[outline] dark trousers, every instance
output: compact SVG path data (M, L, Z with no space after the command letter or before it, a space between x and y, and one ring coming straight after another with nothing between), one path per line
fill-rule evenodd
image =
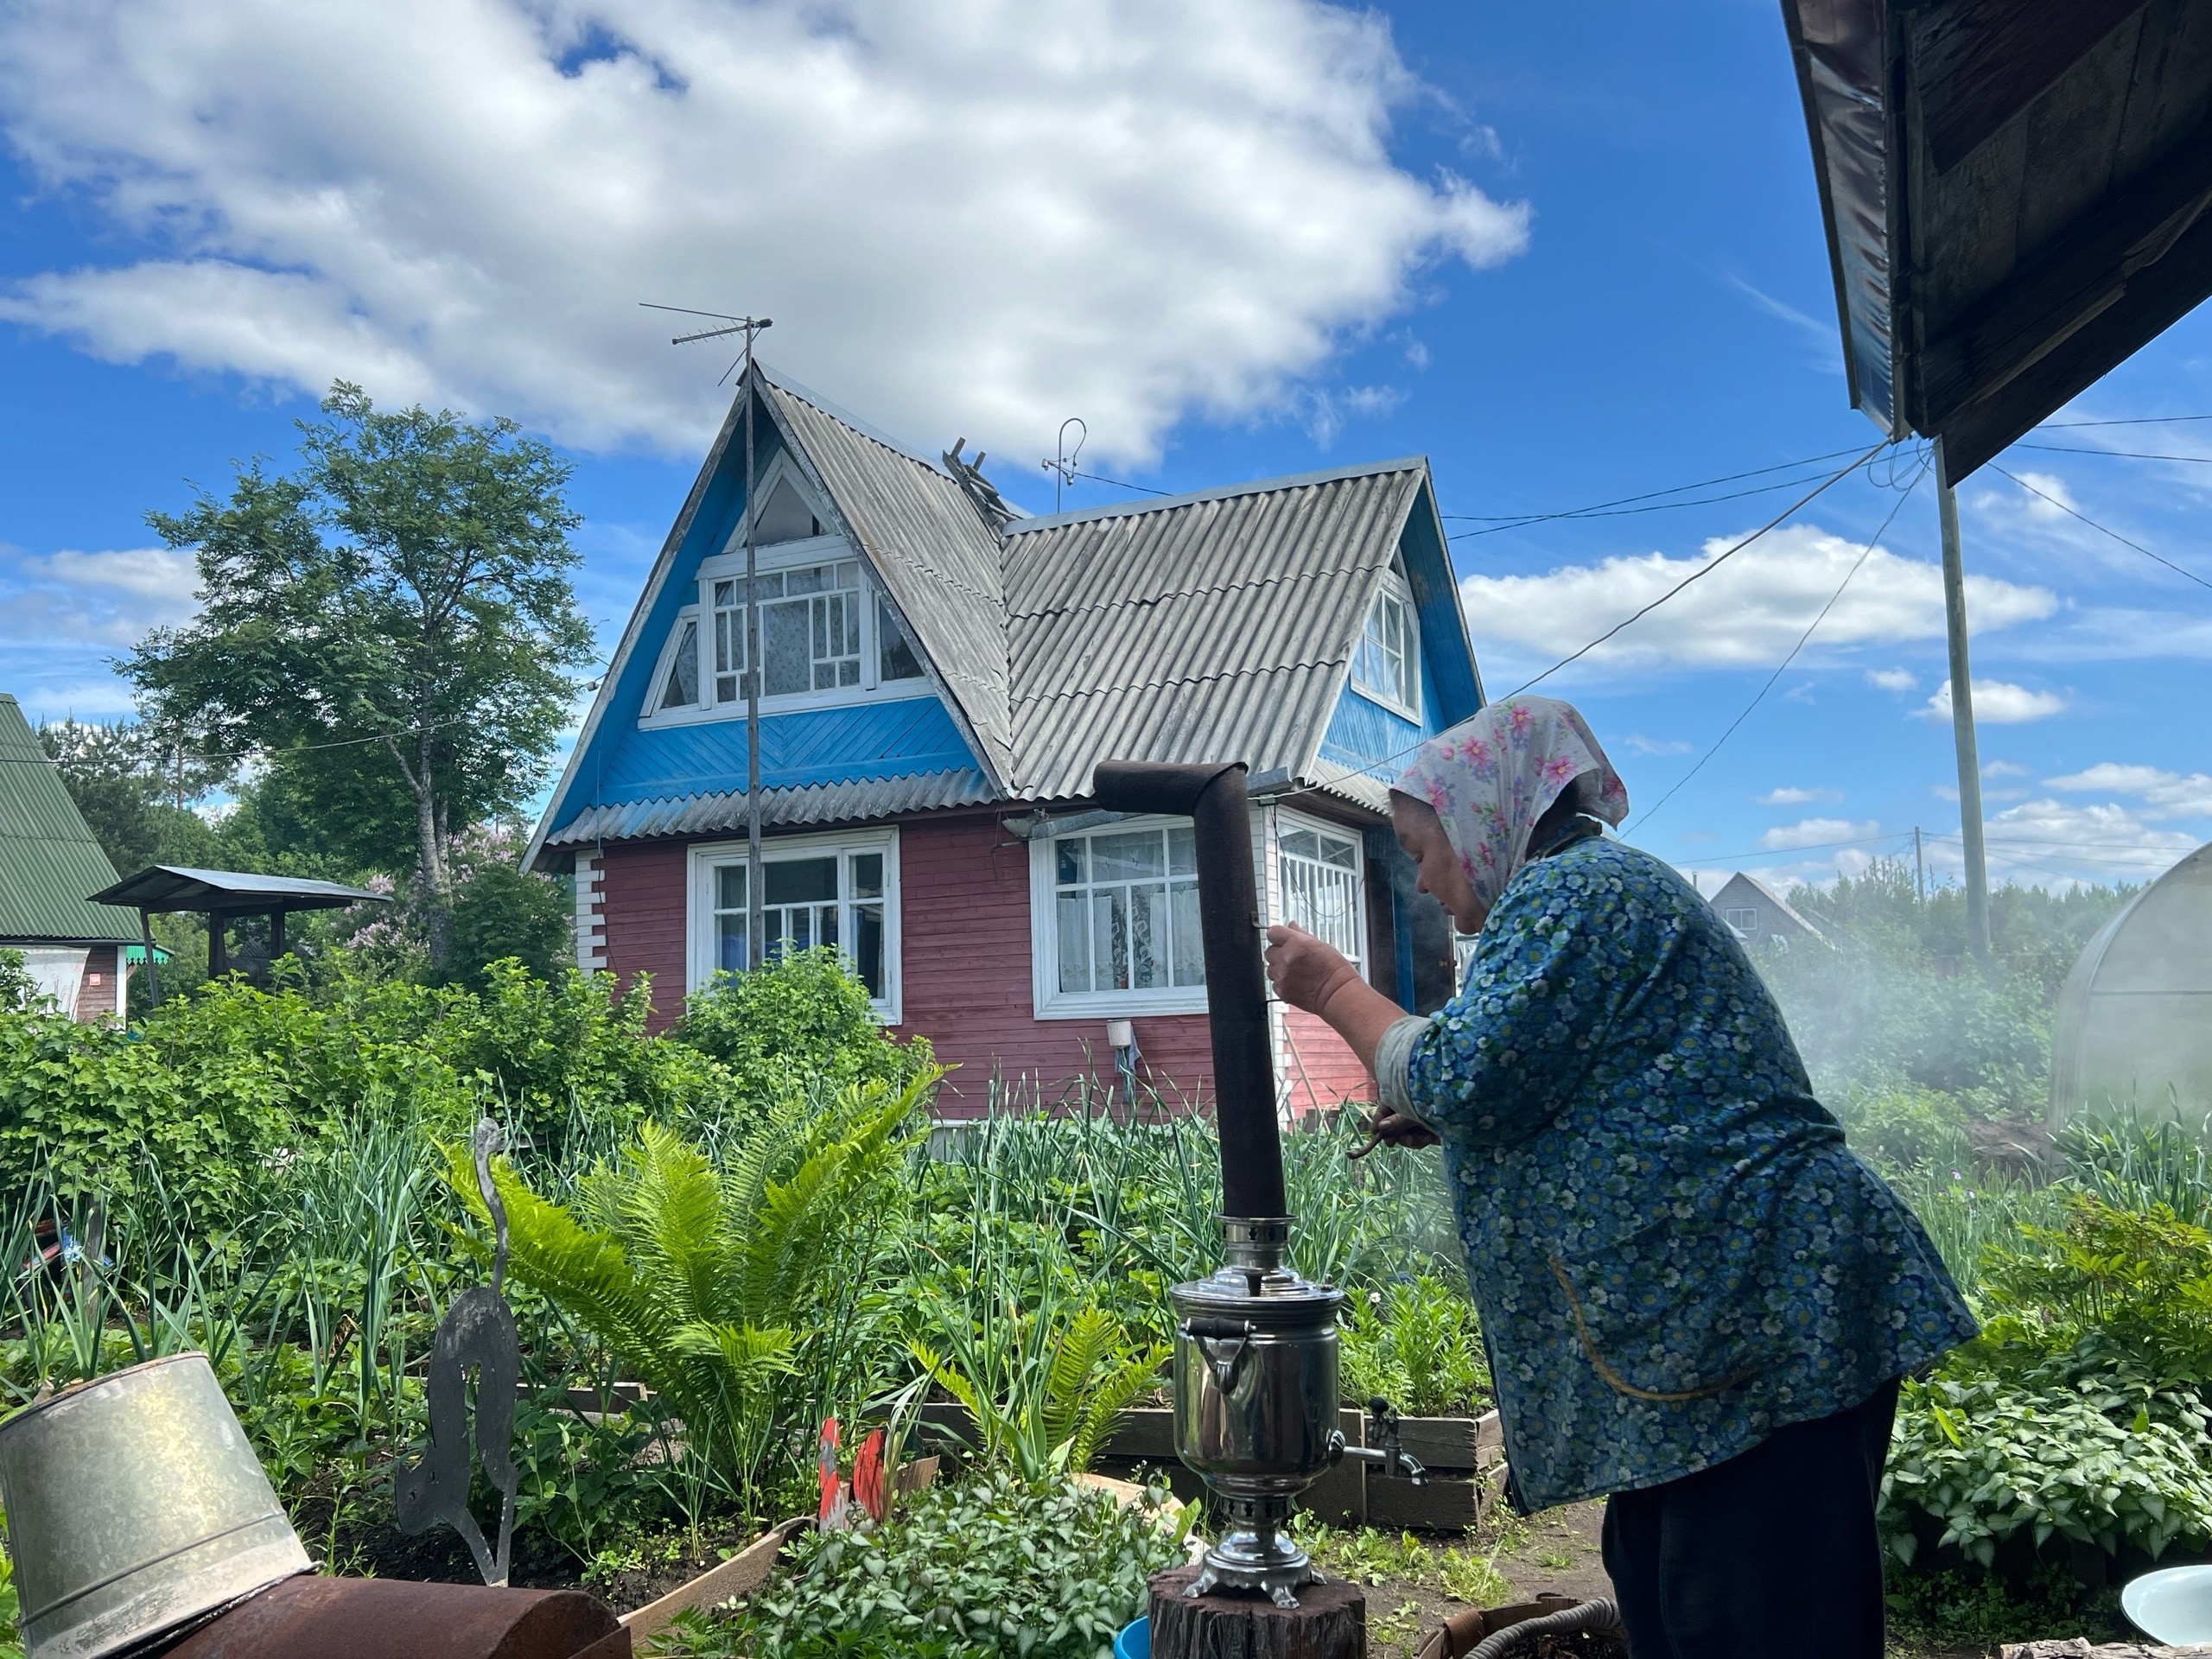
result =
M1695 1474L1609 1498L1603 1529L1603 1555L1629 1635L1630 1659L1881 1659L1884 1650L1884 1576L1875 1510L1899 1388L1893 1378L1861 1405L1836 1414L1783 1427L1749 1451Z

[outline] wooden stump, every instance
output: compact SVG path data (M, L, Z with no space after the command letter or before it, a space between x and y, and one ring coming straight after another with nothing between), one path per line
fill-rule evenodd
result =
M1150 1630L1152 1659L1364 1659L1367 1653L1363 1593L1358 1586L1336 1580L1300 1587L1296 1609L1281 1609L1260 1592L1219 1590L1192 1600L1183 1591L1198 1575L1198 1567L1185 1567L1158 1573L1150 1581Z

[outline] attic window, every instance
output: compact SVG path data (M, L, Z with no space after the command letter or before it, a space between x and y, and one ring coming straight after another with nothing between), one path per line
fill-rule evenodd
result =
M685 620L682 624L660 706L664 709L696 706L699 701L699 666L697 644L697 623L696 618Z
M1351 677L1355 689L1408 714L1418 710L1414 690L1418 677L1417 647L1411 607L1402 579L1393 571L1372 605L1353 657Z
M877 612L877 630L880 645L879 681L890 682L924 677L924 671L916 650L888 607L879 602Z
M763 546L813 537L823 534L820 523L787 477L779 479L761 509L755 524L756 543Z

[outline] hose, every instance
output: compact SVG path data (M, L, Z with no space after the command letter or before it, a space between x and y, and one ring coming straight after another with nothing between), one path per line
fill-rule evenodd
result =
M1485 1637L1471 1650L1465 1659L1503 1659L1542 1635L1588 1631L1618 1630L1624 1627L1615 1602L1608 1599L1595 1599L1553 1613L1516 1623Z

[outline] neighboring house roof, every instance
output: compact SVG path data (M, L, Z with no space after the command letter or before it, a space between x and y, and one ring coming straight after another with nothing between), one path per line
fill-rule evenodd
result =
M1426 474L1417 458L1009 524L1006 535L1018 793L1044 800L1084 795L1097 760L1125 756L1163 762L1243 757L1255 774L1279 769L1307 775L1369 608Z
M1732 901L1739 907L1751 899L1779 913L1780 918L1815 938L1826 938L1822 930L1795 909L1786 899L1758 878L1738 871L1709 901L1717 911L1726 912Z
M88 897L115 881L116 872L77 809L57 768L48 760L13 696L0 693L0 941L100 944L130 942L139 935L135 917Z
M877 702L874 715L764 714L762 816L776 824L842 823L938 806L1081 798L1097 760L1244 759L1255 773L1316 785L1380 811L1397 758L1424 734L1478 709L1483 699L1425 460L1414 457L1037 518L987 513L963 480L911 454L779 375L755 366L762 421L754 461L786 451L815 486L836 530L861 550L918 645L950 716L930 723ZM672 622L683 569L725 545L741 519L728 483L747 390L742 390L655 568L529 853L615 838L733 830L744 823L742 721L701 721L673 733L633 734L639 693L626 687L651 664ZM1425 724L1376 706L1345 713L1351 657L1386 571L1402 553L1421 633ZM776 777L766 748L783 726L782 746L810 766ZM822 739L850 750L851 771L820 766Z
M391 896L343 884L319 880L181 867L154 866L114 883L96 896L103 904L156 912L201 912L217 909L252 911L255 907L297 911L344 907L359 901L389 903Z

